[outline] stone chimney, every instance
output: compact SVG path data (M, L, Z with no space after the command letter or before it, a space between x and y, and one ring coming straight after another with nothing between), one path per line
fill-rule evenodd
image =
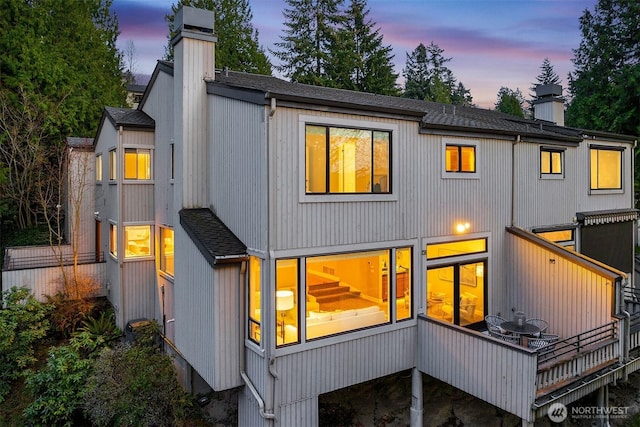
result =
M536 85L535 89L537 98L533 103L534 113L534 118L547 121L552 122L559 126L564 126L564 100L562 97L562 86L555 84L546 84L544 85Z
M212 11L183 6L176 14L174 20L174 27L176 34L171 41L174 53L174 126L175 146L174 159L176 167L176 188L181 194L175 194L178 208L196 208L209 207L208 171L208 100L205 79L213 79L215 74L215 44L217 40L214 34L214 15Z

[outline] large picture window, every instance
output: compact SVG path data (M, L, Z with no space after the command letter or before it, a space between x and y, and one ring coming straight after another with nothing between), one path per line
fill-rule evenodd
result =
M622 189L622 150L614 148L590 146L590 186L591 190L609 190Z
M160 234L160 270L165 273L173 277L174 275L174 231L171 229L162 227Z
M297 343L303 340L299 330L304 329L306 340L311 340L388 323L394 320L399 321L412 318L412 250L408 247L361 252L323 255L303 258L281 259L276 261L276 292L275 299L277 346ZM307 311L301 312L301 294Z
M391 164L390 160L391 148L391 132L374 130L324 126L320 125L305 125L305 177L307 194L348 193L391 193Z
M125 148L125 154L124 179L143 180L151 180L151 150L145 149Z

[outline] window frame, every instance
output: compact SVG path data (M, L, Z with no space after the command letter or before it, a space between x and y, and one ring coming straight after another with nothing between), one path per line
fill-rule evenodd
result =
M97 153L95 157L95 165L96 179L96 183L101 184L103 180L103 160L102 153Z
M336 251L329 248L323 251L313 251L302 254L298 252L286 251L275 255L272 260L274 285L271 290L270 303L274 307L271 320L274 326L272 334L276 344L276 349L282 349L303 344L310 344L338 337L346 337L350 340L356 334L383 326L403 324L408 321L415 321L414 302L414 281L416 277L415 242L403 241L390 243L381 247L371 247L371 245L360 245L340 251ZM395 271L397 274L388 274L387 294L386 309L387 320L385 322L361 328L346 330L311 338L307 336L307 277L307 264L310 259L321 257L331 257L352 256L357 259L359 254L363 254L388 250L389 256L388 271ZM278 317L275 298L277 287L277 270L276 266L278 261L286 261L295 262L297 266L297 274L294 295L294 303L298 332L297 341L279 344L277 334L282 331L277 327ZM403 294L404 298L409 298L408 315L403 317L399 315L397 294L398 268L398 251L408 250L408 260L406 256L403 263L410 263L409 267L401 266L405 270L399 273L408 273L408 294ZM397 296L389 298L390 294Z
M556 147L551 147L541 146L539 154L539 175L540 179L565 179L565 149ZM560 172L553 172L553 154L557 152L560 156ZM543 172L542 168L543 166L543 155L549 154L549 162L550 172Z
M441 145L441 178L446 179L480 179L479 167L480 147L478 141L464 138L443 138ZM462 148L465 147L472 147L474 150L474 172L466 171L448 171L446 158L447 154L447 147L451 146ZM461 156L459 156L459 164L461 161Z
M398 126L394 124L364 120L358 120L306 115L299 115L298 164L299 202L303 203L332 202L389 201L397 201L398 164L397 157ZM388 178L389 192L379 193L372 192L362 193L306 193L306 125L313 125L338 128L345 128L357 130L369 130L373 132L389 132L389 170Z
M148 146L126 146L122 148L124 152L123 163L123 182L152 182L154 178L154 161L153 148ZM142 151L148 152L149 158L149 178L138 178L138 165L140 153ZM134 178L126 176L127 166L127 153L135 150L136 162L136 168L135 166L136 173L136 177Z
M155 224L152 222L142 222L140 223L127 223L123 224L123 243L126 243L127 247L125 249L123 246L124 252L124 258L123 258L125 262L138 261L142 261L150 259L154 259L155 255L154 241L153 240ZM127 228L132 227L148 227L149 253L145 253L132 255L127 254L129 244L126 240L127 232Z
M117 223L113 222L114 221L109 221L109 253L112 258L118 259L118 228Z
M175 257L175 235L173 227L159 226L159 271L164 275L168 277L173 279L175 276L175 261L174 264L173 272L169 272L166 268L166 255L164 242L165 238L164 233L167 231L171 231L172 234L171 239L172 237L173 252L170 253Z
M109 181L113 183L117 181L118 177L118 167L117 150L118 149L114 148L109 150Z
M588 174L589 188L589 194L617 194L624 193L624 188L625 164L624 153L627 147L619 146L610 146L606 145L590 144L588 152L589 176ZM620 187L594 188L592 182L594 172L592 169L592 151L605 151L618 152L620 156L620 174L619 179L620 183Z

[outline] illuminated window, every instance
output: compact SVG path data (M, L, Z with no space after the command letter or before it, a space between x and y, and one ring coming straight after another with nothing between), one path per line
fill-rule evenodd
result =
M251 256L249 260L249 281L248 304L249 329L248 334L249 338L260 345L261 339L261 260L255 256Z
M116 180L117 178L117 154L116 150L113 150L109 151L109 179L112 180Z
M390 172L391 131L385 131L332 127L317 125L305 125L305 164L306 194L346 193L391 193Z
M147 257L151 255L151 225L139 225L137 226L125 226L124 229L125 237L124 235L125 247L125 258Z
M151 180L151 150L147 149L143 149L125 148L124 171L124 179L143 180Z
M591 190L603 190L622 189L622 150L611 147L605 148L606 147L590 146L590 186Z
M466 173L476 173L476 146L452 145L447 144L445 148L445 172Z
M115 257L117 257L117 226L114 224L110 224L109 243L109 249L111 254Z
M411 312L412 278L411 276L412 270L411 266L412 254L411 248L402 248L396 250L396 262L395 266L396 278L396 315L397 320L402 320L411 318Z
M277 345L284 345L299 342L299 330L298 297L299 288L298 285L298 259L284 259L276 261L276 293L275 297L276 319Z
M102 176L103 172L102 167L102 156L103 155L99 154L96 157L96 167L95 165L96 173L96 181L102 181Z
M540 148L540 173L543 175L563 175L563 151L544 148Z
M427 259L429 260L449 257L458 256L464 254L482 253L487 251L487 239L481 239L465 240L431 244L427 245Z
M536 234L546 239L573 250L575 249L574 229L560 229L558 230L551 230L543 231L533 230Z
M167 228L161 228L160 243L160 270L169 275L174 277L174 230Z

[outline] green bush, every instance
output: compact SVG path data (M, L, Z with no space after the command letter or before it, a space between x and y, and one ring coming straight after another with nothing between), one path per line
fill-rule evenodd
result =
M58 293L53 296L46 295L48 303L53 307L50 318L53 329L66 339L81 326L82 322L86 320L96 312L98 305L96 300L87 298L75 299L71 299L62 293Z
M91 371L92 363L91 359L82 358L75 346L71 344L51 349L48 357L46 366L35 372L27 372L26 377L26 383L27 389L34 398L32 402L25 411L25 418L35 426L72 426L74 418L80 413L80 396L86 380Z
M96 361L93 374L88 378L82 400L82 404L86 415L95 426L179 426L183 423L192 400L177 382L176 373L170 357L162 353L156 345L157 323L153 322L138 332L136 344L118 344L112 349L104 349ZM148 333L154 329L155 333Z
M49 307L37 301L28 289L13 287L11 289L2 293L4 308L0 309L0 403L3 402L13 382L21 375L23 371L35 362L35 349L39 341L46 336L49 330L49 323L47 319Z

